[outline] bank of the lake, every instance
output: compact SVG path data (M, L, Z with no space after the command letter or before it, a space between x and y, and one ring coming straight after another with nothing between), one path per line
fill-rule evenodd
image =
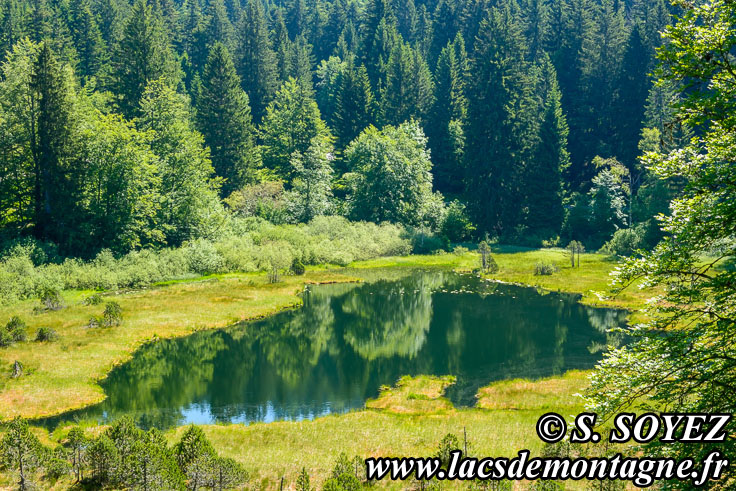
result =
M300 304L299 294L307 283L355 281L379 268L385 276L393 268L440 267L469 270L477 267L477 254L468 253L461 255L452 254L385 258L357 263L348 268L331 268L327 266L310 268L304 276L283 276L281 283L269 284L264 274L230 274L159 286L139 291L105 293L104 298L118 302L123 310L124 321L120 327L91 329L86 327L90 316L100 315L103 307L82 305L82 299L92 292L64 292L65 309L33 314L37 301L25 301L0 310L0 321L4 322L16 314L28 323L30 340L39 327L51 327L60 334L59 341L51 343L25 342L0 350L3 369L0 390L0 418L5 419L18 415L29 419L52 415L99 402L105 397L98 383L114 366L127 360L138 347L152 340L186 335L201 329L222 328L239 321L265 316ZM539 286L546 289L580 293L585 304L626 308L634 311L643 306L648 293L633 289L613 298L600 297L608 291L609 273L617 264L606 256L595 254L583 254L579 268L572 268L565 250L502 250L494 254L501 270L491 277L499 280ZM554 263L559 270L551 276L534 276L534 265L541 261ZM11 380L8 375L15 359L23 364L24 376Z
M64 292L65 309L32 315L37 302L27 301L0 310L0 321L19 314L29 324L29 337L39 326L53 327L62 337L55 343L24 342L0 351L6 373L14 360L21 360L26 371L22 377L14 380L3 374L0 390L0 417L6 419L15 415L31 418L52 415L99 402L105 396L98 383L116 365L125 362L140 345L153 340L187 335L197 330L225 327L241 320L258 318L301 303L299 295L307 283L356 281L376 276L385 277L404 268L438 267L469 271L478 267L477 253L382 258L353 264L346 268L324 266L309 268L305 276L284 276L279 284L269 284L264 274L233 274L162 285L139 291L105 293L105 297L121 304L125 321L120 327L91 329L85 327L90 316L101 314L101 306L86 306L80 301L91 292ZM352 455L427 455L433 452L438 442L447 432L461 433L465 427L477 455L512 455L520 448L538 449L540 444L532 430L539 415L552 410L568 415L581 411L583 402L576 396L586 385L589 372L570 372L566 375L532 382L520 380L498 382L480 390L478 408L459 409L453 408L408 414L378 408L323 417L311 421L242 425L208 425L203 427L219 452L243 463L258 482L273 486L280 476L293 480L303 465L319 480L328 474L335 458L342 451ZM493 252L500 269L492 278L501 281L531 285L554 291L581 293L583 303L639 310L650 293L634 289L614 297L607 296L610 272L618 263L600 254L583 254L578 268L571 268L567 252L559 249L528 250L503 248ZM534 276L534 265L539 262L554 263L559 270L548 276ZM64 437L63 429L50 436L53 442ZM173 442L180 429L167 432Z

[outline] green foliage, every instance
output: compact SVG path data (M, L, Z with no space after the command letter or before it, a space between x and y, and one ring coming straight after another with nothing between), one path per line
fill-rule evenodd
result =
M705 413L728 412L734 403L734 330L736 314L736 271L718 267L736 256L732 231L736 220L736 166L733 159L736 154L736 77L732 69L736 42L736 5L718 0L696 4L679 3L682 13L677 23L665 29L666 44L659 53L662 64L658 74L664 83L683 84L684 93L676 109L676 117L688 126L699 126L703 132L681 148L670 151L665 147L645 155L644 162L657 177L686 181L682 194L671 201L672 215L658 219L665 235L652 251L628 260L614 278L618 290L634 284L663 285L663 295L649 304L647 323L626 330L634 341L609 353L596 370L588 396L590 408L605 416L617 413L623 407L639 410L666 407L672 412ZM709 444L676 442L666 444L656 440L643 446L647 456L702 460L714 448ZM666 483L672 489L690 489L691 482L678 481ZM725 455L733 451L734 442L728 439L718 447ZM733 470L728 468L718 482L733 482ZM728 433L734 432L732 422L724 429Z
M303 467L297 479L295 487L297 491L312 491L312 487L310 483L310 479L309 475L304 467Z
M59 339L59 335L54 329L47 327L42 327L38 329L36 334L35 341L40 342L53 342Z
M53 310L51 311L60 310L63 306L63 300L60 293L58 289L51 287L45 287L42 291L40 296L40 300L43 307L47 310Z
M447 433L442 439L439 443L437 449L436 458L440 459L441 463L445 468L449 465L450 461L450 453L455 450L462 450L458 439L453 433Z
M122 322L122 310L119 304L115 302L110 302L106 304L103 314L101 322L102 327L110 327L119 326Z
M255 143L255 129L252 122L248 96L240 86L240 79L237 74L229 52L224 45L218 43L212 48L202 75L202 81L197 98L197 126L204 136L204 141L210 149L212 161L216 174L224 179L221 193L225 197L255 179L255 173L260 164L260 152Z
M317 216L326 215L330 211L331 185L332 171L331 162L334 158L331 145L325 139L315 138L303 156L296 150L291 158L292 176L292 189L286 197L288 203L289 213L294 222L308 222Z
M121 38L115 47L112 59L112 79L111 84L118 98L119 107L125 116L130 117L137 115L140 101L147 86L151 81L163 79L171 86L176 86L181 76L160 14L147 0L137 0L133 5Z
M25 322L17 316L13 316L7 323L5 326L5 331L8 335L5 340L9 343L1 346L7 346L12 343L25 341L27 337L27 326Z
M103 299L101 295L96 293L91 295L87 297L83 300L83 304L89 306L99 305L103 303Z
M295 258L292 262L291 268L291 272L296 275L304 275L306 271L306 268L299 258Z
M27 423L18 417L9 422L7 431L0 442L0 462L4 468L10 471L13 475L17 475L19 489L24 490L32 487L31 478L35 470L42 467L45 455L44 449L35 435L30 431Z
M172 89L161 79L148 84L142 96L140 104L140 117L137 122L140 129L151 133L151 151L158 157L156 173L160 180L160 186L157 190L156 197L159 205L157 221L167 244L178 245L191 238L212 236L224 219L221 205L217 197L218 183L210 179L213 169L201 134L194 130L189 118L189 109L187 100Z
M558 269L555 264L544 262L537 262L534 267L534 276L547 275L551 275L558 271Z
M441 223L440 232L452 242L462 242L470 239L475 231L475 227L467 215L465 205L460 202L455 200L448 205Z
M280 88L274 100L268 107L261 128L261 136L263 144L263 161L265 166L276 173L280 177L290 181L294 176L294 170L290 164L293 155L296 151L303 155L307 153L310 147L317 141L319 146L329 145L332 140L331 133L321 118L319 109L309 89L295 79L290 78Z
M479 243L478 248L478 252L480 255L480 263L481 271L485 273L489 273L493 274L498 272L498 266L495 260L491 254L491 249L489 244L487 240L484 240Z
M373 127L368 128L347 148L345 155L351 174L350 214L354 219L380 222L387 221L415 225L425 224L430 221L431 204L436 198L432 191L431 163L424 134L416 122L408 122L396 127L388 126L380 131Z

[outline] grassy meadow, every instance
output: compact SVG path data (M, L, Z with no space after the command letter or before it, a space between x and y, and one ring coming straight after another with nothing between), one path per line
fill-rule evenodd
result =
M198 330L221 328L242 320L258 318L300 304L299 292L309 283L360 281L397 274L404 268L442 267L465 271L478 268L478 255L471 252L461 254L391 257L353 263L347 268L325 266L309 267L304 276L283 276L281 283L269 284L265 274L254 273L211 276L183 282L172 282L141 290L103 293L104 300L113 300L122 306L124 322L116 328L85 328L90 316L100 315L105 305L87 306L81 301L92 292L64 291L65 308L33 315L37 301L25 301L0 309L0 323L17 314L29 324L29 340L0 350L3 374L0 378L0 418L7 419L17 415L28 418L52 415L99 402L105 397L98 383L117 364L123 363L144 343L159 339L186 335ZM569 372L563 376L534 381L516 380L497 382L479 390L477 407L458 409L441 396L452 379L404 378L394 388L385 388L376 400L367 401L365 410L319 418L313 421L202 426L217 451L244 464L257 487L275 488L282 476L291 484L304 466L318 483L325 479L340 452L363 457L385 455L431 455L442 437L450 431L461 437L465 428L474 455L512 455L523 447L537 452L542 446L533 429L538 416L552 410L568 416L582 411L582 400L575 396L587 385L589 372ZM583 303L640 309L649 293L634 289L615 297L607 297L609 275L617 263L600 254L583 254L579 268L571 268L567 252L560 249L534 250L501 248L493 251L500 270L489 277L502 281L535 285L549 290L581 293ZM61 338L53 343L32 342L36 329L43 326L55 329ZM534 265L541 261L555 264L559 269L551 276L534 276ZM16 380L8 377L14 360L22 362L25 374ZM45 442L61 441L65 433L63 429L42 437ZM184 428L168 431L167 438L173 442L179 437Z

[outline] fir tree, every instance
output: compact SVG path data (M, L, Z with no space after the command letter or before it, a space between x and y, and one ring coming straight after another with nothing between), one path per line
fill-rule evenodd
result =
M113 73L112 87L116 94L121 111L128 117L136 115L143 92L150 81L165 78L168 83L174 86L178 83L180 76L162 21L146 0L135 0L132 11L124 30L123 37L117 45L112 63Z
M237 53L239 62L237 68L241 78L243 87L249 97L253 114L255 121L260 121L264 115L266 107L273 97L277 88L277 68L276 58L271 46L266 18L261 0L250 0L242 19L239 31L239 40Z
M71 18L72 36L79 59L77 70L81 77L90 77L96 74L101 67L106 62L105 57L106 47L97 23L91 10L91 5L89 0L77 0L72 4L71 11Z
M345 68L342 74L337 94L333 128L335 129L339 148L344 148L367 127L374 123L375 103L368 78L367 71L363 65L355 67L351 59Z
M545 54L540 61L540 78L538 91L543 97L542 121L539 130L538 146L524 176L527 214L526 224L533 234L540 238L552 238L558 235L561 228L564 214L563 205L563 173L569 165L569 154L567 148L568 127L561 105L561 94L558 86L554 66Z
M198 127L204 136L205 142L210 149L212 161L216 174L225 180L221 190L222 196L226 196L255 179L255 173L260 164L260 156L255 141L255 129L252 123L248 97L241 87L240 82L229 53L222 44L218 43L213 46L203 74L201 86L197 101L197 115Z

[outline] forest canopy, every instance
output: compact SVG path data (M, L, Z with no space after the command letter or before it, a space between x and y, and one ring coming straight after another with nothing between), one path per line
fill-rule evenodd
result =
M679 100L677 82L654 84L650 76L663 30L677 12L662 0L407 0L289 0L277 3L250 0L4 0L0 2L0 234L5 251L22 238L50 245L62 256L90 258L105 248L118 255L143 248L176 247L197 239L217 240L228 233L234 217L257 216L276 224L308 222L319 215L341 215L357 220L386 221L437 236L440 245L488 236L507 243L564 245L573 240L624 255L654 245L662 235L652 217L667 210L667 202L682 188L677 179L656 180L636 158L643 151L663 151L688 140L693 131L674 116L673 104Z

